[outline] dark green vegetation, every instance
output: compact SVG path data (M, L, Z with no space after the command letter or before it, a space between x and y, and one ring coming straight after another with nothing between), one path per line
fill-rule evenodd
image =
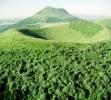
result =
M88 21L82 20L74 20L76 21L72 21L70 24L70 27L75 30L78 31L79 31L83 34L87 36L93 36L100 31L104 30L103 29L101 26L101 25L93 23Z
M46 39L47 39L47 38L39 33L32 31L28 29L18 29L18 31L25 35L30 36L35 38Z
M68 99L68 100L72 99L79 100L83 99L92 100L107 100L111 99L111 42L107 43L92 44L84 44L62 43L45 43L41 44L32 42L28 42L28 44L24 44L24 46L19 46L19 44L14 48L8 47L4 47L0 46L0 99L3 100L3 99L8 100L35 100L38 98L41 100L63 100Z

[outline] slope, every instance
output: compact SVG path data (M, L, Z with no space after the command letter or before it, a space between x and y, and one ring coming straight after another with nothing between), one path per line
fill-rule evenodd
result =
M75 30L70 27L68 23L63 23L65 24L62 24L54 26L55 25L50 26L39 29L29 29L32 31L36 34L41 36L42 37L47 38L45 39L57 42L68 42L83 43L91 43L103 41L110 40L111 38L111 32L106 28L104 28L100 31L99 31L96 33L90 36L88 35L90 34L86 35L83 33L79 31Z
M99 21L96 23L98 23L110 29L111 29L111 19L106 19L104 20Z
M21 44L25 39L25 43L27 43L29 41L44 41L42 42L46 41L48 42L50 41L55 42L53 41L58 42L67 42L84 43L92 43L97 42L106 41L111 39L111 31L108 29L104 27L103 28L102 30L95 32L97 33L92 34L92 33L90 34L90 31L91 31L92 32L93 30L93 28L89 31L87 31L87 28L86 31L86 32L89 32L89 34L87 34L79 30L73 29L74 28L70 27L70 24L68 23L58 23L48 24L49 23L45 24L44 23L43 27L39 28L35 28L34 26L34 28L14 29L10 29L0 34L0 41L2 42L7 41L7 43L11 43L9 41L15 42L14 41L18 42L16 41L21 41ZM92 26L94 24L91 24L91 28ZM82 27L84 28L83 25ZM86 27L87 27L86 25L85 29Z
M35 45L36 44L41 46L46 44L44 43L47 42L46 40L39 38L28 36L23 34L17 30L15 29L10 29L0 34L0 47L4 48L2 47L13 48L22 47L26 47L30 48L30 47Z

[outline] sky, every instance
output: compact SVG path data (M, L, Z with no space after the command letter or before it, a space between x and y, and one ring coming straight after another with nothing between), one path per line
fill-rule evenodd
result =
M59 8L63 8L65 9L70 13L74 15L98 15L111 16L111 0L0 0L0 19L13 19L24 18L32 16L36 13L41 9L47 6L49 6Z

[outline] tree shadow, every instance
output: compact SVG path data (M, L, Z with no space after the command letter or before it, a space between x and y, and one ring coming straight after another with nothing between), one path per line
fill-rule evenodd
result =
M32 37L37 38L48 40L47 38L41 35L39 34L41 33L37 33L27 29L18 29L18 31L25 35Z

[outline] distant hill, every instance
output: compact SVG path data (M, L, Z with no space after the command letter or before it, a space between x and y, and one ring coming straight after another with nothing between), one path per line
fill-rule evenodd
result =
M29 18L23 20L19 23L25 24L29 24L40 23L52 23L61 22L65 22L77 19L80 19L70 14L64 9L60 8L58 8L48 7L50 6L46 7L41 10L33 16Z
M89 21L83 19L78 17L76 17L70 14L65 10L61 8L45 7L45 8L41 10L33 16L29 18L22 20L19 22L9 27L3 26L1 26L1 31L2 33L7 30L11 29L15 29L18 32L23 34L21 35L27 35L25 36L32 37L38 39L47 40L63 42L87 43L98 42L106 40L110 40L111 34L110 30L108 28L104 27L105 25L109 25L109 20L103 21L101 22L102 24L99 23L99 24ZM103 25L104 22L104 26ZM14 30L13 32L15 32Z
M15 28L15 25L16 27L18 23L21 19L13 19L7 20L9 19L2 19L4 20L0 20L0 33L5 31L11 28ZM17 24L16 24L16 23L17 23Z
M111 18L108 16L96 15L95 15L78 15L76 16L85 20L94 21L92 22L99 21L104 19Z
M0 25L0 33L5 31L13 27L13 25Z
M23 19L0 19L0 25L3 25L14 24L20 21L21 20Z

